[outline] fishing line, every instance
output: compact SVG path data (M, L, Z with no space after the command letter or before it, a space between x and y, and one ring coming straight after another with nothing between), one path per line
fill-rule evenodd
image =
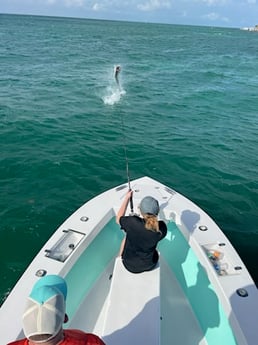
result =
M126 172L128 183L128 187L130 191L131 189L130 179L129 168L129 162L127 154L127 144L125 131L124 118L122 112L121 113L121 124L123 140L124 154L126 166ZM130 198L130 204L131 214L135 213L134 212L134 209L132 195Z

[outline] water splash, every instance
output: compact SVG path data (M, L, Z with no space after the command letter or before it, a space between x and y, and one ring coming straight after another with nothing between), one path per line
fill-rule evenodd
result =
M115 77L115 73L117 66L121 66L119 65L115 65L113 70L111 74L110 72L109 78L109 82L110 80L108 87L106 88L104 96L102 98L104 104L109 105L113 105L119 102L122 96L126 94L126 91L122 88L121 83L119 80L121 78L117 79Z
M109 105L113 105L119 102L122 96L126 94L126 91L122 89L111 87L109 86L106 90L106 94L102 97L104 104Z

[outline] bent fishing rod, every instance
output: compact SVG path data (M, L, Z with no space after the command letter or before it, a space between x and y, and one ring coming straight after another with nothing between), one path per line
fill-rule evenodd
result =
M125 131L125 129L123 115L121 112L121 122L122 130L123 140L124 154L126 165L126 172L128 183L128 187L130 192L132 190L131 187L130 180L129 167L129 163L127 153L127 145ZM134 210L133 199L131 195L129 202L130 200L130 206L131 214L135 213L134 212Z

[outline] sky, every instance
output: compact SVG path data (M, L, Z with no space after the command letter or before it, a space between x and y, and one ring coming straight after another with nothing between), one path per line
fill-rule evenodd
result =
M0 13L25 14L83 18L145 22L164 23L173 24L227 27L234 27L238 28L247 27L252 27L258 24L258 0L0 0Z

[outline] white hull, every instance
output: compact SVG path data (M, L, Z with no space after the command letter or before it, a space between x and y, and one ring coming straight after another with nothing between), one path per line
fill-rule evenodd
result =
M23 337L21 321L25 300L35 282L39 279L37 274L44 272L48 274L59 274L67 280L68 286L67 311L70 319L67 327L80 329L98 334L108 345L129 344L143 344L150 337L153 345L167 345L174 344L183 345L226 344L257 345L258 337L257 323L258 317L258 295L257 290L244 264L226 237L210 217L192 202L173 190L154 180L146 177L131 181L131 187L134 191L134 211L138 212L137 207L143 196L150 195L159 200L161 210L160 216L168 225L168 235L160 244L160 267L147 279L151 279L150 289L142 288L147 278L141 280L141 275L137 275L138 282L124 271L116 259L122 234L114 218L128 189L127 185L122 185L97 196L82 206L63 223L43 247L16 285L0 309L1 345ZM224 254L219 262L224 270L217 272L207 255L209 249L216 249ZM249 295L245 297L238 296L238 290ZM132 290L128 289L128 284L136 284Z

